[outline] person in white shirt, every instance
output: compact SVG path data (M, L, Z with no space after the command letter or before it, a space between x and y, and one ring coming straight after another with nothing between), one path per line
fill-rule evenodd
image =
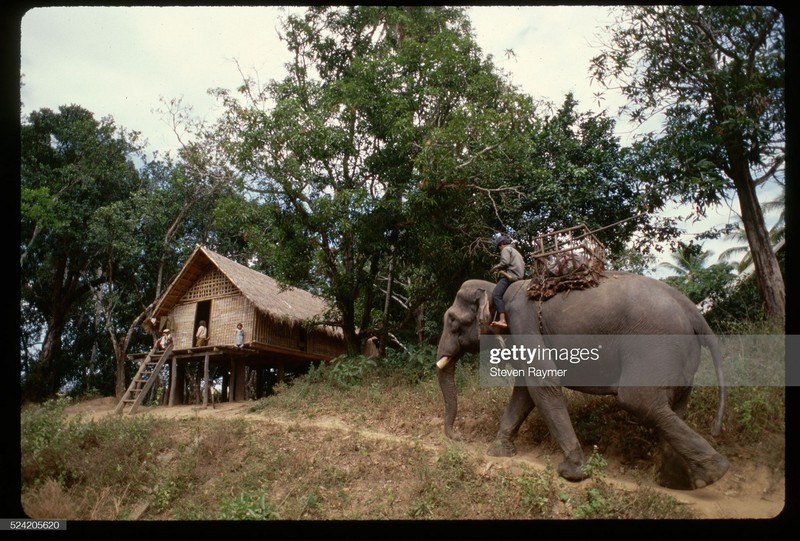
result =
M199 347L207 345L208 341L207 332L206 322L203 320L201 320L195 336L196 340L196 346Z

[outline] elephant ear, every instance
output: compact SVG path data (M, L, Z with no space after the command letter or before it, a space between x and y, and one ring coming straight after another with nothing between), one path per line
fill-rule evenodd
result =
M478 306L477 311L478 322L482 325L488 325L491 323L492 319L489 296L486 290L480 289L477 293L477 302Z

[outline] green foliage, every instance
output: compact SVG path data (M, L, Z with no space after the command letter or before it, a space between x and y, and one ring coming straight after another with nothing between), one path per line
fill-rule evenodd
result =
M521 492L520 503L525 514L532 514L536 517L546 518L556 498L556 487L553 476L553 471L550 469L541 473L534 473L526 472L517 478L516 482Z
M154 492L153 499L154 508L159 512L169 509L171 505L180 495L180 490L175 480L171 479L158 485Z
M601 480L595 481L577 496L569 498L568 503L574 506L573 517L579 519L628 519L632 518L648 520L668 517L672 519L690 519L694 518L690 510L686 508L672 496L660 493L649 487L642 487L634 493L617 492L607 483Z
M490 232L502 228L528 239L545 228L582 221L599 227L633 214L635 197L628 183L617 172L620 156L611 120L602 115L578 113L576 101L569 95L560 110L543 121L533 99L520 93L478 48L463 7L320 6L286 18L283 39L294 57L287 78L261 86L247 78L241 88L241 102L222 89L216 94L227 105L217 146L223 149L231 168L246 176L247 205L227 205L219 217L269 264L275 278L316 290L334 304L352 353L358 351L356 328L365 333L383 325L411 336L408 323L414 320L416 338L438 334L441 310L464 279L484 275L495 255L487 249ZM386 313L381 312L384 277L391 274L397 295ZM632 222L605 238L611 249L621 248L634 229ZM244 236L253 220L264 225Z
M161 422L144 416L122 419L106 418L99 422L83 422L80 417L67 418L63 410L70 403L64 398L26 407L21 417L21 428L22 478L23 484L36 484L48 479L55 479L67 487L77 483L85 483L87 460L92 466L92 482L99 486L120 485L131 483L150 468L156 454L164 443L166 437L159 433Z
M728 415L732 427L741 438L751 442L763 441L765 433L777 433L785 431L785 389L773 387L736 387L728 389L734 416Z
M377 364L374 358L363 356L347 357L349 356L341 356L334 359L328 364L322 365L312 373L309 371L309 380L312 382L324 381L329 384L343 388L349 388L358 386L362 381L364 377L375 369Z
M452 446L448 446L443 453L437 457L437 464L441 470L440 470L444 477L456 480L464 478L464 470L467 465L465 457L460 450Z
M755 188L767 180L784 181L786 126L785 67L785 24L782 12L771 6L620 6L601 53L592 59L592 77L603 86L619 88L629 101L624 110L634 122L643 122L659 113L663 119L658 133L645 134L633 145L629 163L650 210L663 209L670 201L694 207L689 217L703 217L708 208L730 200L734 192L744 210L742 224L764 264L758 267L762 283L770 285L760 290L767 315L785 317L784 285L769 243L769 234L762 214L752 210L759 205ZM719 232L711 232L707 236L719 236Z
M593 486L586 489L584 500L578 506L575 511L575 517L583 519L598 518L609 518L608 515L611 510L612 503L606 497L601 487Z
M378 368L382 371L398 375L401 382L409 384L413 384L428 378L436 372L435 359L436 348L431 345L411 345L407 350L387 349L386 356L378 361Z
M217 194L226 185L219 182L208 187L187 164L155 160L147 163L140 154L137 135L116 127L111 119L95 120L93 114L76 105L60 107L57 112L45 109L31 113L22 124L21 173L22 206L20 248L23 323L20 343L24 400L41 401L63 391L79 397L94 388L104 395L114 394L125 380L125 355L128 350L146 350L152 346L152 338L140 328L143 307L150 305L199 240L207 238Z
M295 58L287 78L259 88L249 79L242 88L244 98L255 98L243 107L228 99L227 91L218 95L230 105L221 132L232 136L218 144L227 151L233 167L253 180L246 185L258 193L263 209L257 213L269 224L269 239L253 238L279 279L317 289L337 306L351 351L357 351L355 327L368 328L373 307L373 284L393 256L402 263L396 267L405 280L406 266L429 254L400 237L415 237L415 209L405 203L416 190L415 158L434 128L456 122L458 102L477 103L475 111L494 110L494 105L474 88L494 89L494 78L485 80L492 70L478 59L476 44L466 32L468 25L462 9L365 6L350 8L327 6L309 8L303 16L290 15L285 21L283 39ZM264 112L261 101L274 101L274 107Z
M599 451L597 445L593 446L591 454L582 468L583 473L595 478L603 478L605 475L605 469L607 465L607 462Z
M738 334L747 335L785 333L785 322L767 317L763 301L759 294L757 281L755 276L751 276L735 288L716 299L714 304L705 317L712 329L721 334ZM782 250L778 255L782 271L785 277L785 254Z
M682 292L691 300L696 304L710 297L716 299L725 296L725 287L730 283L734 276L731 272L731 265L727 263L720 263L708 267L699 269L689 274L667 277L663 281Z
M48 109L32 112L21 126L20 176L21 188L20 252L21 304L35 316L22 325L23 399L39 401L53 397L70 377L87 369L79 366L79 356L68 347L74 342L97 340L103 326L90 324L95 307L84 313L85 303L92 300L92 288L108 284L116 273L124 273L113 254L120 248L115 242L129 236L114 218L125 206L124 202L141 187L141 181L132 159L138 149L135 136L121 131L108 119L97 121L90 112L75 105L59 107L58 113ZM23 346L39 340L43 343L33 350ZM81 344L83 353L90 349Z
M533 251L532 238L549 230L556 230L584 223L593 231L636 215L640 210L633 183L622 174L622 154L614 134L614 122L602 113L580 112L573 96L568 93L559 109L548 115L529 134L524 161L529 165L524 169L519 168L519 177L512 180L504 179L503 183L516 183L523 197L512 198L498 210L503 223L514 232L519 242ZM623 250L636 226L636 221L629 221L597 234L611 254Z
M436 458L436 467L432 469L425 468L418 471L422 481L422 487L419 494L410 504L408 514L412 518L434 518L445 509L450 499L450 494L457 493L465 487L473 486L473 481L475 474L474 469L462 451L453 446L447 446ZM460 518L456 516L452 518Z
M572 402L581 404L576 408L578 413L573 420L576 431L580 436L581 441L585 444L596 446L607 433L607 428L609 417L613 415L618 407L615 402L599 400L595 397L588 399L584 405L579 403L583 401L574 392L569 395L575 398Z
M22 467L22 475L23 481L34 482L42 482L48 478L64 481L70 476L70 471L64 470L60 454L69 445L69 431L64 429L63 424L65 407L70 403L69 399L62 398L54 400L49 400L40 405L33 405L26 408L24 413L21 417L21 429L20 451L23 458Z
M262 492L258 493L248 493L244 492L233 496L226 496L221 499L219 509L219 514L218 518L221 520L280 520L280 516L275 507L269 500L266 494Z

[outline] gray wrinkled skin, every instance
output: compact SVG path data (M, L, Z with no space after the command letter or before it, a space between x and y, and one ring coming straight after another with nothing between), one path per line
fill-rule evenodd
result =
M658 431L660 442L656 481L663 486L675 489L696 489L710 485L722 477L730 466L729 462L682 420L691 391L691 384L679 387L661 386L637 387L624 384L643 375L663 374L666 381L683 374L690 382L699 365L701 344L711 350L720 389L720 402L713 432L716 437L720 431L725 395L721 364L722 360L716 338L693 303L678 291L657 280L629 273L605 272L598 287L561 293L541 304L527 296L528 280L514 282L504 296L511 335L540 335L539 310L545 335L698 335L701 341L685 341L696 346L649 348L636 346L636 341L625 341L612 351L604 351L604 373L617 375L615 380L590 388L575 388L588 393L615 395L621 406ZM515 452L514 441L523 422L536 406L562 451L565 460L557 467L561 476L574 482L584 479L584 454L571 422L561 387L547 382L527 380L522 376L517 381L495 437L487 452L493 456L512 456ZM465 353L479 351L481 335L493 332L486 324L495 312L490 299L494 283L470 279L462 285L452 305L444 314L444 324L437 351L437 360L447 357L450 361L437 371L445 405L444 428L448 438L460 439L455 427L457 400L454 378L456 362ZM544 369L556 367L550 362L537 361L534 365Z

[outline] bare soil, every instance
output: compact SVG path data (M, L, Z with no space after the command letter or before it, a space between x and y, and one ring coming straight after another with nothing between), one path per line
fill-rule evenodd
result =
M634 491L649 482L649 488L668 494L689 507L696 517L708 519L770 519L780 515L785 505L785 476L782 464L766 465L764 460L753 460L751 447L727 456L732 465L728 473L719 481L709 487L692 491L671 490L658 486L639 470L621 464L612 457L605 457L608 463L605 473L605 480L617 488ZM435 452L452 443L443 436L440 416L433 416L425 426L419 426L413 439L390 428L385 431L371 427L355 426L350 422L336 416L317 416L312 419L277 417L271 412L269 417L249 411L247 401L204 407L194 405L146 408L147 414L173 418L190 417L245 418L253 422L276 425L302 426L322 431L345 430L349 433L354 432L365 438L394 442L406 441L410 444L423 445ZM467 437L469 441L462 443L464 451L484 462L487 471L492 468L514 469L524 465L542 470L559 462L560 458L554 450L522 443L518 445L517 455L511 458L497 458L486 455L487 442ZM116 401L112 396L79 403L68 408L70 414L80 413L83 419L91 420L114 414Z

